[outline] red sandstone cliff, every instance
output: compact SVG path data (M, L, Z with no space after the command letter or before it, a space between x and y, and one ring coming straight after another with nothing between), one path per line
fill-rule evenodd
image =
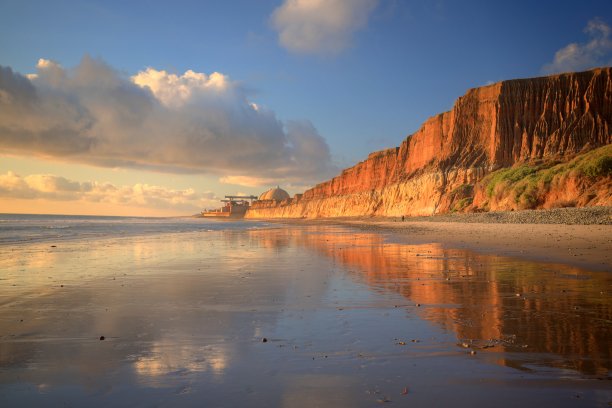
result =
M569 163L582 153L612 143L612 68L607 67L584 72L529 79L510 80L470 90L457 100L452 110L428 119L417 132L409 136L397 147L370 154L367 159L343 171L340 175L305 192L303 196L273 207L250 210L249 217L313 217L371 215L424 215L466 209L502 209L547 207L559 205L558 201L571 205L612 205L610 173L612 150L608 149L593 155L604 171L585 174L571 170L590 165L580 162L569 169L553 167ZM513 166L517 169L521 164L538 170L524 173L530 177L529 191L516 183L515 177L496 179L496 171ZM571 194L560 194L568 185L573 189ZM548 172L540 181L541 172ZM531 196L522 200L527 191Z

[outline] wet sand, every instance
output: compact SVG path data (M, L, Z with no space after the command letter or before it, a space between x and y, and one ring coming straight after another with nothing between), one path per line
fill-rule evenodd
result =
M555 407L606 406L612 401L610 387L612 363L612 277L610 273L557 263L533 262L529 260L449 247L450 243L426 243L432 236L411 234L414 243L401 234L368 230L373 226L279 225L264 229L204 232L62 242L53 247L47 243L0 247L0 406L120 406L303 407L442 406Z
M399 219L375 218L338 218L334 219L283 221L281 222L311 225L343 225L355 227L365 231L390 233L395 235L394 239L400 239L404 242L417 243L440 243L449 248L457 248L470 249L483 253L524 258L539 261L569 264L593 270L612 271L612 225L594 225L482 223L415 221L408 220L403 222Z

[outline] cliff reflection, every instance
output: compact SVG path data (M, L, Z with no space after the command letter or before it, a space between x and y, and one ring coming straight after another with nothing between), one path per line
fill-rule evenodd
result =
M6 272L0 283L0 406L22 406L24 397L33 398L41 406L51 397L63 401L71 397L72 406L157 405L159 398L181 398L185 405L268 406L368 406L383 396L376 393L390 382L395 393L421 379L421 386L436 389L449 367L464 369L446 382L447 387L465 380L466 369L479 371L473 382L489 376L492 371L509 371L480 362L493 360L519 369L570 368L587 375L609 376L611 300L605 295L612 282L606 274L445 249L437 245L409 245L388 242L379 234L360 233L344 228L299 227L244 231L224 231L62 243L61 247L25 245L17 256L0 261ZM422 345L401 348L392 338L414 333L422 336ZM479 352L477 360L461 355L463 344ZM502 382L513 377L503 373L492 380ZM371 392L371 400L363 399L364 383ZM42 252L31 260L24 254ZM100 403L87 405L88 397Z
M309 231L289 229L283 231L286 236L273 238L269 233L260 238L271 246L275 240L286 245L287 239L322 254L343 265L355 279L366 283L376 291L400 293L408 300L408 304L399 306L415 310L421 317L456 333L458 346L500 354L496 362L525 370L537 365L565 369L572 369L588 375L607 376L611 367L612 300L607 293L612 283L610 274L590 272L564 265L544 264L508 258L477 254L469 251L445 249L438 244L412 245L385 242L381 235L315 228Z

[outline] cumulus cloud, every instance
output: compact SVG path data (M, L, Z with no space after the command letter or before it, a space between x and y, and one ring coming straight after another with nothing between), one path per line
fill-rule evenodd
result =
M148 87L159 101L168 107L180 108L200 93L200 96L212 93L217 98L227 92L230 87L234 86L230 81L228 77L218 72L214 72L210 75L195 72L191 70L186 71L183 75L170 74L164 70L159 71L152 68L148 68L131 77L133 82L143 88ZM256 106L252 102L250 106Z
M171 172L185 172L226 176L243 176L274 179L278 182L314 183L333 175L337 169L332 165L328 145L310 122L280 122L273 111L249 101L248 93L242 85L217 72L207 74L188 71L180 75L149 67L128 79L103 62L86 56L76 68L68 69L52 61L40 59L35 74L24 76L0 65L0 153L32 155L108 167L132 167Z
M543 68L543 72L548 74L572 71L578 71L593 68L599 66L605 66L612 65L612 40L611 35L612 29L603 21L599 19L594 19L589 21L584 31L589 36L589 41L585 43L571 43L556 52L553 62L546 64Z
M334 53L340 51L350 44L352 34L360 28L366 25L369 16L377 4L379 0L285 0L283 4L274 11L271 19L273 27L278 31L280 44L291 51L302 53Z
M225 184L242 185L240 186L256 187L267 186L272 185L276 183L276 179L245 176L224 176L219 179L219 182Z
M45 174L22 176L10 171L5 174L0 174L0 197L19 199L41 199L63 201L79 201L97 203L117 204L127 206L195 211L211 206L218 206L218 200L212 192L198 193L193 189L177 190L145 184L136 184L132 186L116 186L110 183L93 181L87 182L79 182L70 180L60 176Z

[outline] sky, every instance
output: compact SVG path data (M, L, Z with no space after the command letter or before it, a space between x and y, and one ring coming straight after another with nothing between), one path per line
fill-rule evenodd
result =
M418 129L427 118L450 109L456 99L472 88L507 79L524 78L612 65L612 1L566 1L322 0L114 1L70 0L58 1L0 0L0 213L38 213L146 216L187 215L218 206L223 195L258 194L278 184L292 195L338 174L343 169L365 159L370 152L396 146Z

